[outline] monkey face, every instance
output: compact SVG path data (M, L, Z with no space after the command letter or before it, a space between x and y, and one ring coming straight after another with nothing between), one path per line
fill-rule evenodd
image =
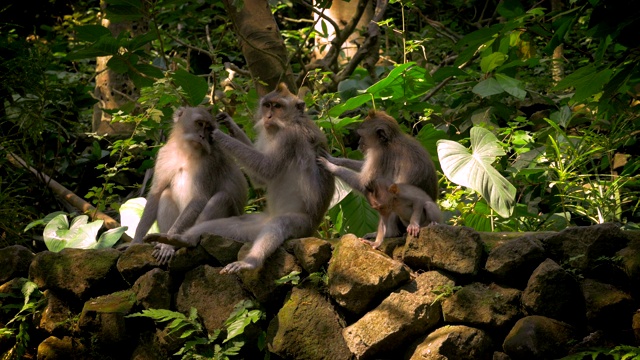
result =
M182 108L178 115L177 121L175 127L180 129L183 135L184 140L194 148L199 150L207 154L211 154L211 145L212 141L211 134L217 127L217 126L212 117L204 108L199 107L197 108Z

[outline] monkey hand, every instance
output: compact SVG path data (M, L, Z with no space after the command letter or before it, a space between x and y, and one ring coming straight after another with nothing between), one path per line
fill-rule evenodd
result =
M378 249L382 243L382 240L378 241L373 241L367 240L363 238L360 238L361 242L362 242L368 245L372 246L373 249Z
M419 233L420 229L419 225L415 224L409 224L407 228L407 233L412 236L415 237L417 237Z
M220 272L220 274L232 274L245 270L251 270L256 268L256 265L243 261L236 261L225 266Z
M316 160L319 165L323 167L330 172L334 172L337 171L338 167L338 166L330 162L327 158L323 157L317 157Z
M169 262L173 256L175 252L175 248L170 245L159 243L157 243L154 248L152 254L154 258L155 258L159 265L163 265Z
M233 120L229 114L225 112L221 112L215 116L217 122L227 127L229 127L232 122L233 124Z

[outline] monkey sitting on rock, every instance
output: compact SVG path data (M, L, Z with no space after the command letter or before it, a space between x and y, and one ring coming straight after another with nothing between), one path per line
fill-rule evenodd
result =
M212 134L213 141L240 164L248 174L254 184L266 188L266 208L263 213L254 213L202 222L197 224L183 233L165 234L149 234L144 241L156 241L177 246L197 246L203 233L209 233L251 244L251 248L245 257L224 267L220 273L232 273L259 268L270 255L287 239L311 236L320 224L329 205L334 191L334 179L330 172L317 164L316 157L328 150L325 136L306 114L304 102L290 92L283 82L274 90L261 99L256 125L257 139L253 145L226 112L217 116L218 121L228 127L231 137L217 129Z
M442 223L442 213L438 206L427 193L415 186L407 184L400 184L392 183L387 179L374 179L367 189L365 195L372 208L378 212L380 217L375 241L371 244L373 248L378 248L383 242L386 232L386 225L391 214L395 213L407 230L407 234L415 237L418 236L420 228L435 223Z
M219 145L211 139L211 134L218 126L207 109L203 107L181 107L175 111L173 129L165 145L159 150L155 163L152 185L147 197L147 202L133 239L133 244L142 243L143 238L153 224L157 220L160 231L171 236L182 233L193 225L209 220L242 214L246 202L248 185L244 176L236 164L223 153ZM168 263L176 250L172 245L158 243L155 247L153 255L160 264Z
M382 111L370 111L356 132L360 135L359 148L364 155L364 161L328 156L318 157L318 162L333 174L344 181L354 189L371 199L371 190L376 186L374 181L389 181L396 184L410 185L423 192L431 199L430 212L437 208L436 202L438 195L438 182L434 164L427 150L414 138L403 132L395 119ZM392 210L385 216L384 233L381 239L377 233L366 234L363 238L377 238L372 244L375 248L381 244L384 237L395 237L401 235L400 225L402 221L396 212ZM430 214L426 217L432 219L441 219L441 214ZM411 190L406 190L402 193L414 193L413 197L423 198Z

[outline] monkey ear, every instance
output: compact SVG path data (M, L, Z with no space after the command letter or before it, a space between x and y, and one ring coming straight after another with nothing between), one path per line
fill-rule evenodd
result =
M185 107L180 107L174 111L173 119L174 123L177 123L184 112L185 111Z
M400 192L399 191L398 185L394 183L390 187L389 185L388 191L393 194L396 195Z
M292 95L289 90L285 82L280 82L277 87L276 90L278 92L284 95Z
M305 105L304 101L298 101L300 102L296 102L295 106L299 111L301 114L304 113L306 105Z
M379 127L376 127L375 131L381 143L386 143L388 142L390 137L388 132L386 128L382 126L377 126Z

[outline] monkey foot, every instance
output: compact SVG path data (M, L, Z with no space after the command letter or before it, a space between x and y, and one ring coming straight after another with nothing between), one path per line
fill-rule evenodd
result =
M236 261L225 266L220 272L220 274L232 274L236 273L240 271L249 270L255 269L257 267L255 265L242 261Z
M175 253L175 249L173 246L161 243L157 243L154 248L152 255L155 258L159 265L163 265L168 263L171 259Z
M360 241L366 244L371 246L374 249L378 249L382 244L382 242L379 243L362 238L360 238Z
M156 242L159 243L169 245L176 247L192 247L195 246L186 241L181 237L177 235L171 235L159 233L154 233L152 234L148 234L142 239L146 243Z

